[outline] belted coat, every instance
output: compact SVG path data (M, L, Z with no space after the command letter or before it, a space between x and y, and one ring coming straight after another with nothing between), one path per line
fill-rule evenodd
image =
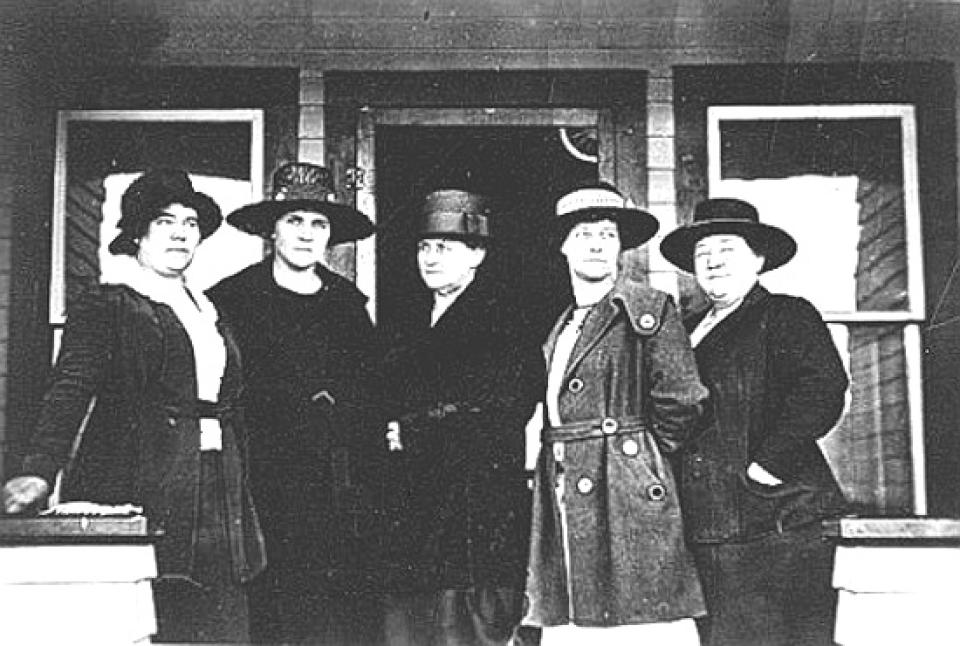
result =
M700 382L689 340L671 299L666 294L627 280L620 280L611 292L590 310L566 368L557 408L563 426L546 430L535 477L531 556L527 589L531 607L525 620L535 625L551 626L570 622L587 627L659 622L703 615L705 606L692 558L685 547L678 494L666 455L678 450L695 424L707 392ZM558 320L543 349L549 366L557 338L571 313L572 307ZM569 552L566 556L556 484L562 477ZM563 442L562 466L555 462L554 443Z
M843 410L848 377L826 325L814 306L802 298L773 294L757 284L745 297L741 305L706 334L695 350L701 377L711 392L710 413L704 417L704 428L684 451L681 463L681 494L687 532L692 541L707 543L744 541L843 513L845 500L817 441L835 426ZM745 469L754 461L784 482L772 488L749 480ZM707 312L703 310L692 313L684 323L692 331Z
M20 475L36 475L53 484L57 471L67 464L68 456L92 399L97 398L74 459L66 468L61 498L111 504L131 503L143 506L152 530L162 533L156 547L159 576L192 577L200 482L200 435L195 362L190 338L171 306L153 301L127 285L103 285L90 288L69 311L59 356ZM228 354L215 411L222 428L222 465L234 578L246 582L265 567L265 551L244 468L246 445L242 412L235 405L242 389L238 349L228 328L217 322Z

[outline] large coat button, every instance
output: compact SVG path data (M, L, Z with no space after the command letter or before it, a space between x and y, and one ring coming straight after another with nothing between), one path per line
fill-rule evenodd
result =
M568 389L570 393L576 394L582 391L584 386L583 380L579 378L572 378L568 384Z
M632 457L638 455L639 451L639 444L633 439L628 439L623 442L621 448L622 452L626 455Z
M648 500L655 502L662 502L666 496L666 489L662 484L656 483L648 486L646 491Z
M651 314L647 313L640 316L638 322L640 328L644 330L652 330L656 325L656 318Z
M594 482L588 477L581 477L577 482L577 488L580 493L586 495L592 492L594 488Z

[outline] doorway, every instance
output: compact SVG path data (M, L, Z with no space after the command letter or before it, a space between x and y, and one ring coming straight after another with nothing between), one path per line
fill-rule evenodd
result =
M517 290L528 307L532 334L543 334L569 296L565 264L550 233L555 219L554 205L558 197L579 184L598 179L598 164L576 158L565 148L559 127L501 126L455 127L397 125L376 129L376 208L379 227L376 245L377 314L379 324L386 328L401 319L413 300L427 297L416 267L417 221L424 195L439 188L459 188L484 194L492 203L490 222L493 241L482 269L505 290Z

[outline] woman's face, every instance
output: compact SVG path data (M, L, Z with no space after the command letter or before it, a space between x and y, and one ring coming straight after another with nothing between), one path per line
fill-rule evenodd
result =
M273 239L276 258L293 269L311 269L315 264L323 261L331 235L330 221L327 216L309 211L293 211L282 216L276 221Z
M708 235L696 243L694 254L694 268L698 283L712 301L721 306L732 304L744 296L757 283L759 275L764 263L764 257L757 254L741 235Z
M171 204L164 208L161 214L150 222L144 235L140 238L138 252L136 257L140 264L165 277L177 277L182 275L192 261L197 247L201 239L198 215L195 210L180 204Z
M618 261L622 246L617 224L610 220L579 222L569 232L561 248L561 253L566 257L569 268L580 280L591 282L599 282L616 277L618 272Z

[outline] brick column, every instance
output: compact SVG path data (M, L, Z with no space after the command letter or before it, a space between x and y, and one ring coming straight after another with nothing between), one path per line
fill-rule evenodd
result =
M651 285L678 298L678 283L676 269L663 258L659 251L660 240L677 226L677 203L675 181L676 170L675 157L675 121L673 107L673 79L672 68L651 70L647 86L647 137L648 209L660 220L660 231L647 245L649 252L649 277Z

